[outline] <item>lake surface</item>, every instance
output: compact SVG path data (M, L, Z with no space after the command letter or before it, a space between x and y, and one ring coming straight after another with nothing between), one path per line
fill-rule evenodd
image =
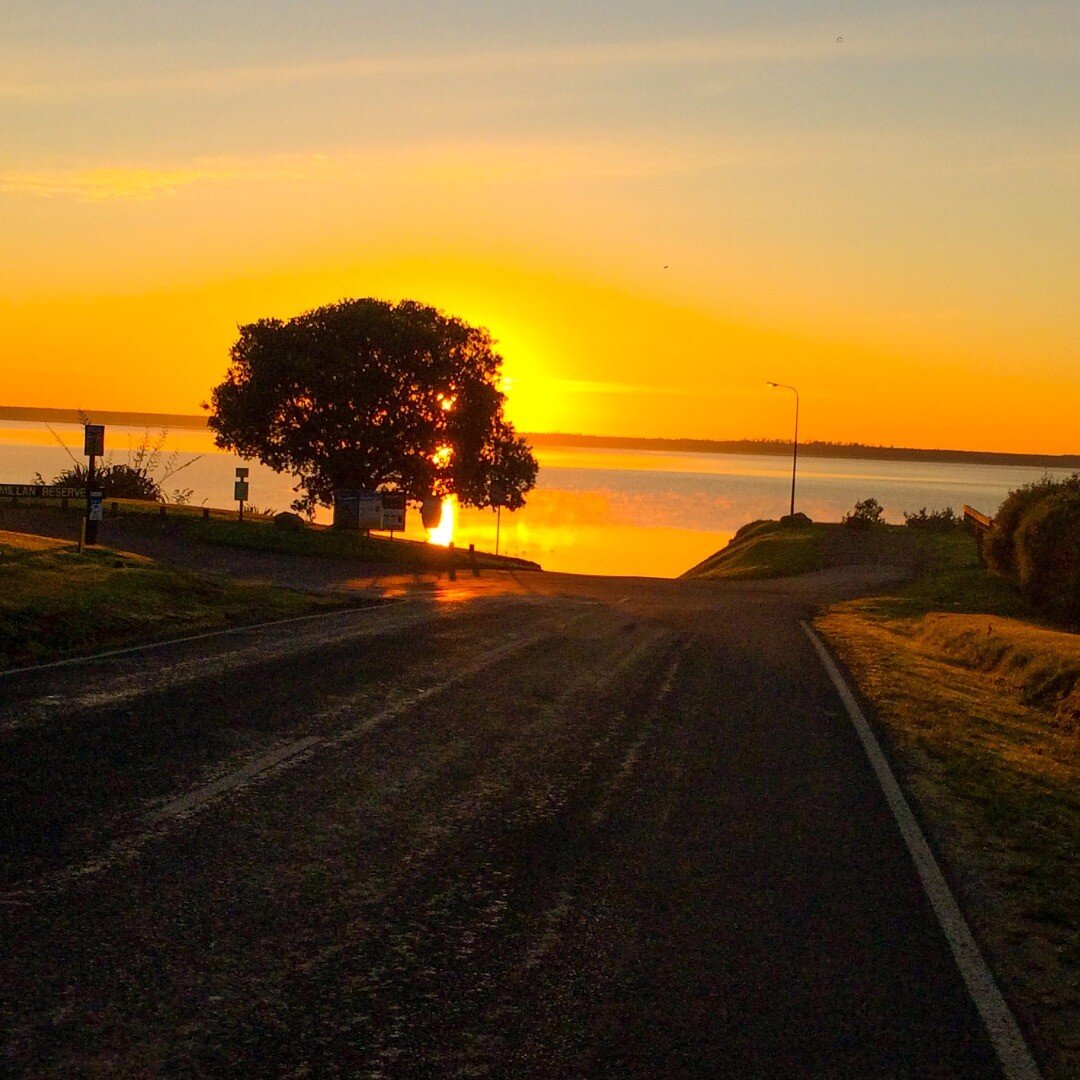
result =
M676 576L724 545L741 524L757 518L774 518L788 512L790 493L790 459L763 456L546 448L536 453L541 465L537 486L523 511L501 514L500 552L540 561L545 569L571 572ZM901 522L905 511L972 505L992 516L1009 490L1049 475L1065 476L1067 471L1025 467L818 459L800 458L795 507L817 520L837 520L859 500L874 496L884 507L888 521ZM164 482L165 491L190 488L192 504L231 507L234 470L239 465L249 465L251 501L257 508L288 509L293 496L291 479L214 449L209 432L176 428L167 435L163 460L174 454L173 466L191 462ZM81 461L82 429L78 426L4 421L0 426L0 482L31 482L38 471L48 480L71 462L68 452ZM494 550L496 526L494 511L459 510L455 538L458 545ZM144 429L110 427L106 433L107 458L123 463L145 437ZM410 508L407 537L425 538L418 512Z

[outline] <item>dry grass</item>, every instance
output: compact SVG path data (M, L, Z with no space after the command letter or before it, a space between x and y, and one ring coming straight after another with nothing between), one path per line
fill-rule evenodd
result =
M908 786L937 845L954 875L967 911L1042 1060L1048 1077L1080 1076L1080 991L1076 981L1080 956L1080 767L1075 712L1080 636L996 615L931 612L916 616L891 616L880 598L842 604L816 622L852 672L891 742Z

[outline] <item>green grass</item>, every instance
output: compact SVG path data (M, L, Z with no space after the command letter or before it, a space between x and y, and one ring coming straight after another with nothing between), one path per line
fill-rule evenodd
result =
M109 500L105 502L106 514L101 537L107 537L110 523L116 520L126 528L157 529L163 520L173 527L182 529L192 540L209 545L291 556L348 559L380 564L409 573L446 571L452 561L460 569L469 565L468 549L456 549L453 555L445 548L423 542L379 535L370 536L315 525L287 528L277 527L270 516L249 513L240 524L235 511L168 505L163 519L160 504L134 500ZM476 552L477 565L484 569L539 569L538 564L527 560ZM70 535L77 535L80 510L74 507L65 510L57 505L24 505L24 509L43 518L63 515L69 522Z
M735 580L771 578L806 573L821 569L825 566L823 550L827 526L816 524L800 528L783 528L776 522L756 523L759 527L733 539L727 546L683 574L682 578L711 578Z
M212 517L208 519L194 518L185 521L184 526L195 539L207 544L290 555L314 557L349 558L392 565L408 571L441 570L449 566L451 557L459 568L467 564L468 549L456 549L452 556L448 549L423 542L343 531L315 525L292 529L280 528L265 520L247 520L243 523ZM523 560L476 552L477 564L483 568L537 569L537 564Z
M19 666L126 644L167 638L242 622L281 618L355 605L355 601L343 596L311 595L257 583L236 582L216 575L204 575L164 566L142 557L99 548L78 553L74 544L15 533L0 533L0 667Z
M761 521L744 527L728 545L685 573L683 578L762 579L794 575L845 565L875 565L906 568L915 571L946 568L965 569L978 563L973 539L961 529L937 532L895 525L854 528L838 523L816 523L799 527L785 527L774 521Z

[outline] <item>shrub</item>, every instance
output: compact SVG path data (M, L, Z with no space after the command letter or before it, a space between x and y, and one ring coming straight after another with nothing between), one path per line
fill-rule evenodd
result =
M849 527L862 528L884 524L883 507L875 498L869 498L864 500L856 502L854 509L842 518L842 522Z
M914 513L904 512L903 514L905 525L915 528L931 531L947 531L962 525L962 518L955 514L951 506L940 510L929 511L924 507Z
M804 513L800 512L782 516L779 523L782 527L789 528L798 528L808 526L812 524L812 519Z
M999 508L994 518L993 526L987 535L983 550L988 566L995 572L1004 577L1017 580L1018 574L1015 545L1015 535L1025 515L1041 501L1063 490L1080 492L1080 473L1075 473L1062 480L1045 479L1018 488L1010 492Z
M95 469L94 488L102 492L105 498L118 498L155 501L162 501L163 497L159 484L152 477L141 471L125 464L104 464ZM50 483L54 486L85 488L89 486L87 465L78 463L58 474ZM39 482L46 483L38 475Z
M124 498L162 502L168 501L163 484L173 476L198 461L201 455L183 461L175 450L163 459L164 447L169 432L164 428L155 439L148 430L137 445L128 449L126 463L114 463L110 456L98 464L95 470L94 489L102 492L105 498ZM58 474L49 482L38 473L35 478L37 483L55 486L88 487L88 466L78 460L67 451L73 465ZM182 505L187 504L194 490L189 488L176 488L173 492L173 502ZM61 438L50 428L58 443L67 450ZM84 422L89 422L89 416L80 414Z
M1069 619L1080 620L1080 489L1057 484L1055 489L1030 506L1022 518L1014 534L1014 549L1017 580L1030 594L1034 602L1055 614Z

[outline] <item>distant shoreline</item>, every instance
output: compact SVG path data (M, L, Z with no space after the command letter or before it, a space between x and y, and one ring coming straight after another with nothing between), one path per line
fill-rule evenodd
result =
M800 457L903 461L931 463L1017 466L1080 470L1080 454L1062 454L1058 455L877 446L863 444L812 441L799 444ZM790 441L761 439L713 440L676 438L652 438L553 433L525 433L532 446L690 453L789 456L791 447ZM93 422L128 427L196 429L203 430L207 426L206 415L128 412L112 410L84 410ZM0 421L77 424L82 422L80 410L39 407L0 406Z

